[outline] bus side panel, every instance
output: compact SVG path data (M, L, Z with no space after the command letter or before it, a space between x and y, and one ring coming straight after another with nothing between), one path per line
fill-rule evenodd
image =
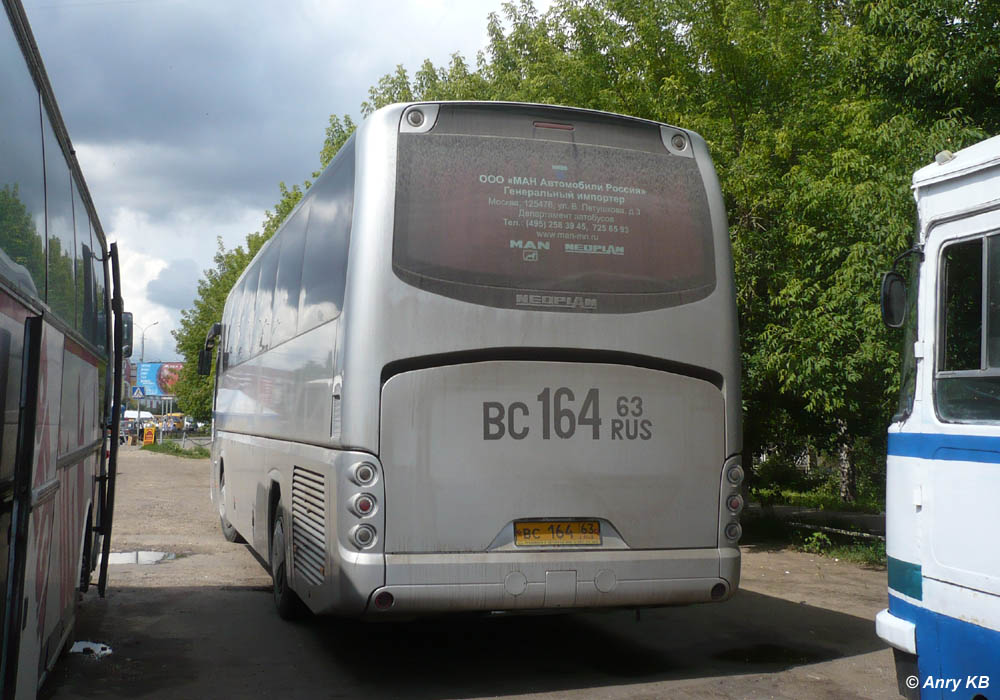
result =
M226 484L226 501L225 508L226 516L235 529L249 542L254 542L253 529L255 524L252 520L253 495L255 491L255 486L263 470L263 456L260 451L254 450L243 440L244 435L219 432L216 438L220 445ZM266 557L267 553L266 548L262 555Z
M90 501L97 452L92 452L80 461L57 465L58 490L55 496L55 517L46 615L47 627L44 632L48 667L57 658L63 639L70 629L75 615L75 595L79 580L82 542L87 524L85 520ZM59 458L93 444L99 437L97 398L97 359L67 337L63 355L58 448Z
M1000 491L1000 451L976 450L976 459L992 461L945 461L932 471L925 517L930 521L927 529L929 555L925 563L925 576L994 595L1000 595L1000 547L985 545L974 533L988 531L992 526L990 514L996 512L996 498ZM962 452L951 448L942 448L939 452L953 451ZM1000 449L1000 438L992 444Z
M45 323L42 334L35 443L35 459L31 481L33 507L30 516L28 531L28 553L24 584L25 603L17 683L19 694L29 687L33 696L46 660L44 655L46 619L49 614L49 579L52 572L52 543L56 512L56 496L59 485L56 462L59 424L64 335Z
M886 540L887 554L892 563L889 579L889 587L914 599L920 599L922 556L919 545L919 532L924 523L921 518L922 504L922 483L924 479L925 467L920 459L892 454L892 446L897 440L896 434L890 434L890 451L887 462L886 517Z
M255 467L240 469L240 479L254 477L252 487L259 494L256 512L251 516L252 501L238 503L239 531L264 561L269 559L268 509L272 474L280 493L280 503L285 520L289 584L313 612L362 615L371 592L385 583L384 557L377 546L361 552L350 544L349 534L352 527L363 520L380 533L384 531L384 515L380 509L365 519L355 515L342 506L360 491L375 493L381 502L380 484L362 488L350 480L351 467L361 461L377 464L378 460L365 453L343 451L301 443L233 433L217 433L216 440L228 467L229 461L239 459ZM227 476L227 493L230 487Z
M230 366L220 377L215 410L216 429L220 430L317 443L329 442L331 434L331 411L334 351L340 319L319 326L236 366Z

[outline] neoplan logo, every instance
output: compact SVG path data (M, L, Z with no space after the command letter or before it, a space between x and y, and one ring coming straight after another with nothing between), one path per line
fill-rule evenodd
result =
M572 310L597 311L597 299L592 297L561 295L527 294L517 293L515 299L515 305L520 306L567 309Z
M567 243L563 246L566 253L573 253L624 256L625 250L624 246L608 245Z

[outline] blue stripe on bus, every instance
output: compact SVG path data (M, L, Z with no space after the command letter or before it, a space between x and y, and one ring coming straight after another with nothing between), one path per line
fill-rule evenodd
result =
M977 694L976 688L992 688L1000 671L998 664L1000 657L1000 632L931 611L903 600L889 593L889 610L894 616L914 623L916 630L917 665L921 689L921 700L932 698L971 698ZM960 694L955 694L949 689L922 687L929 677L936 679L960 679ZM976 686L967 686L970 678L975 678ZM981 676L990 676L984 682L979 680ZM988 690L982 694L991 697ZM982 682L988 685L978 686Z
M888 556L887 572L888 576L888 587L913 599L922 600L922 574L920 565L893 558Z
M891 433L888 437L888 454L894 456L909 457L950 461L963 461L1000 464L1000 436L980 436L948 434L902 433Z

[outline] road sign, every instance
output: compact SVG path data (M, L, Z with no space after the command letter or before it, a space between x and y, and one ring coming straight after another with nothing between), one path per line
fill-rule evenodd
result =
M134 386L131 391L131 398L138 399L145 397L145 391L143 387L139 386Z

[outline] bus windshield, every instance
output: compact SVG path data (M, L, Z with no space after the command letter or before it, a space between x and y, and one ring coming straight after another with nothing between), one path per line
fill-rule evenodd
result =
M406 281L447 296L500 307L531 305L513 291L593 295L596 301L585 311L626 312L686 303L708 296L715 285L712 227L704 184L695 159L667 151L657 126L634 121L591 120L577 116L572 123L540 122L539 117L554 119L560 114L517 114L504 123L492 110L443 106L435 128L425 134L399 134L393 259L395 272Z

